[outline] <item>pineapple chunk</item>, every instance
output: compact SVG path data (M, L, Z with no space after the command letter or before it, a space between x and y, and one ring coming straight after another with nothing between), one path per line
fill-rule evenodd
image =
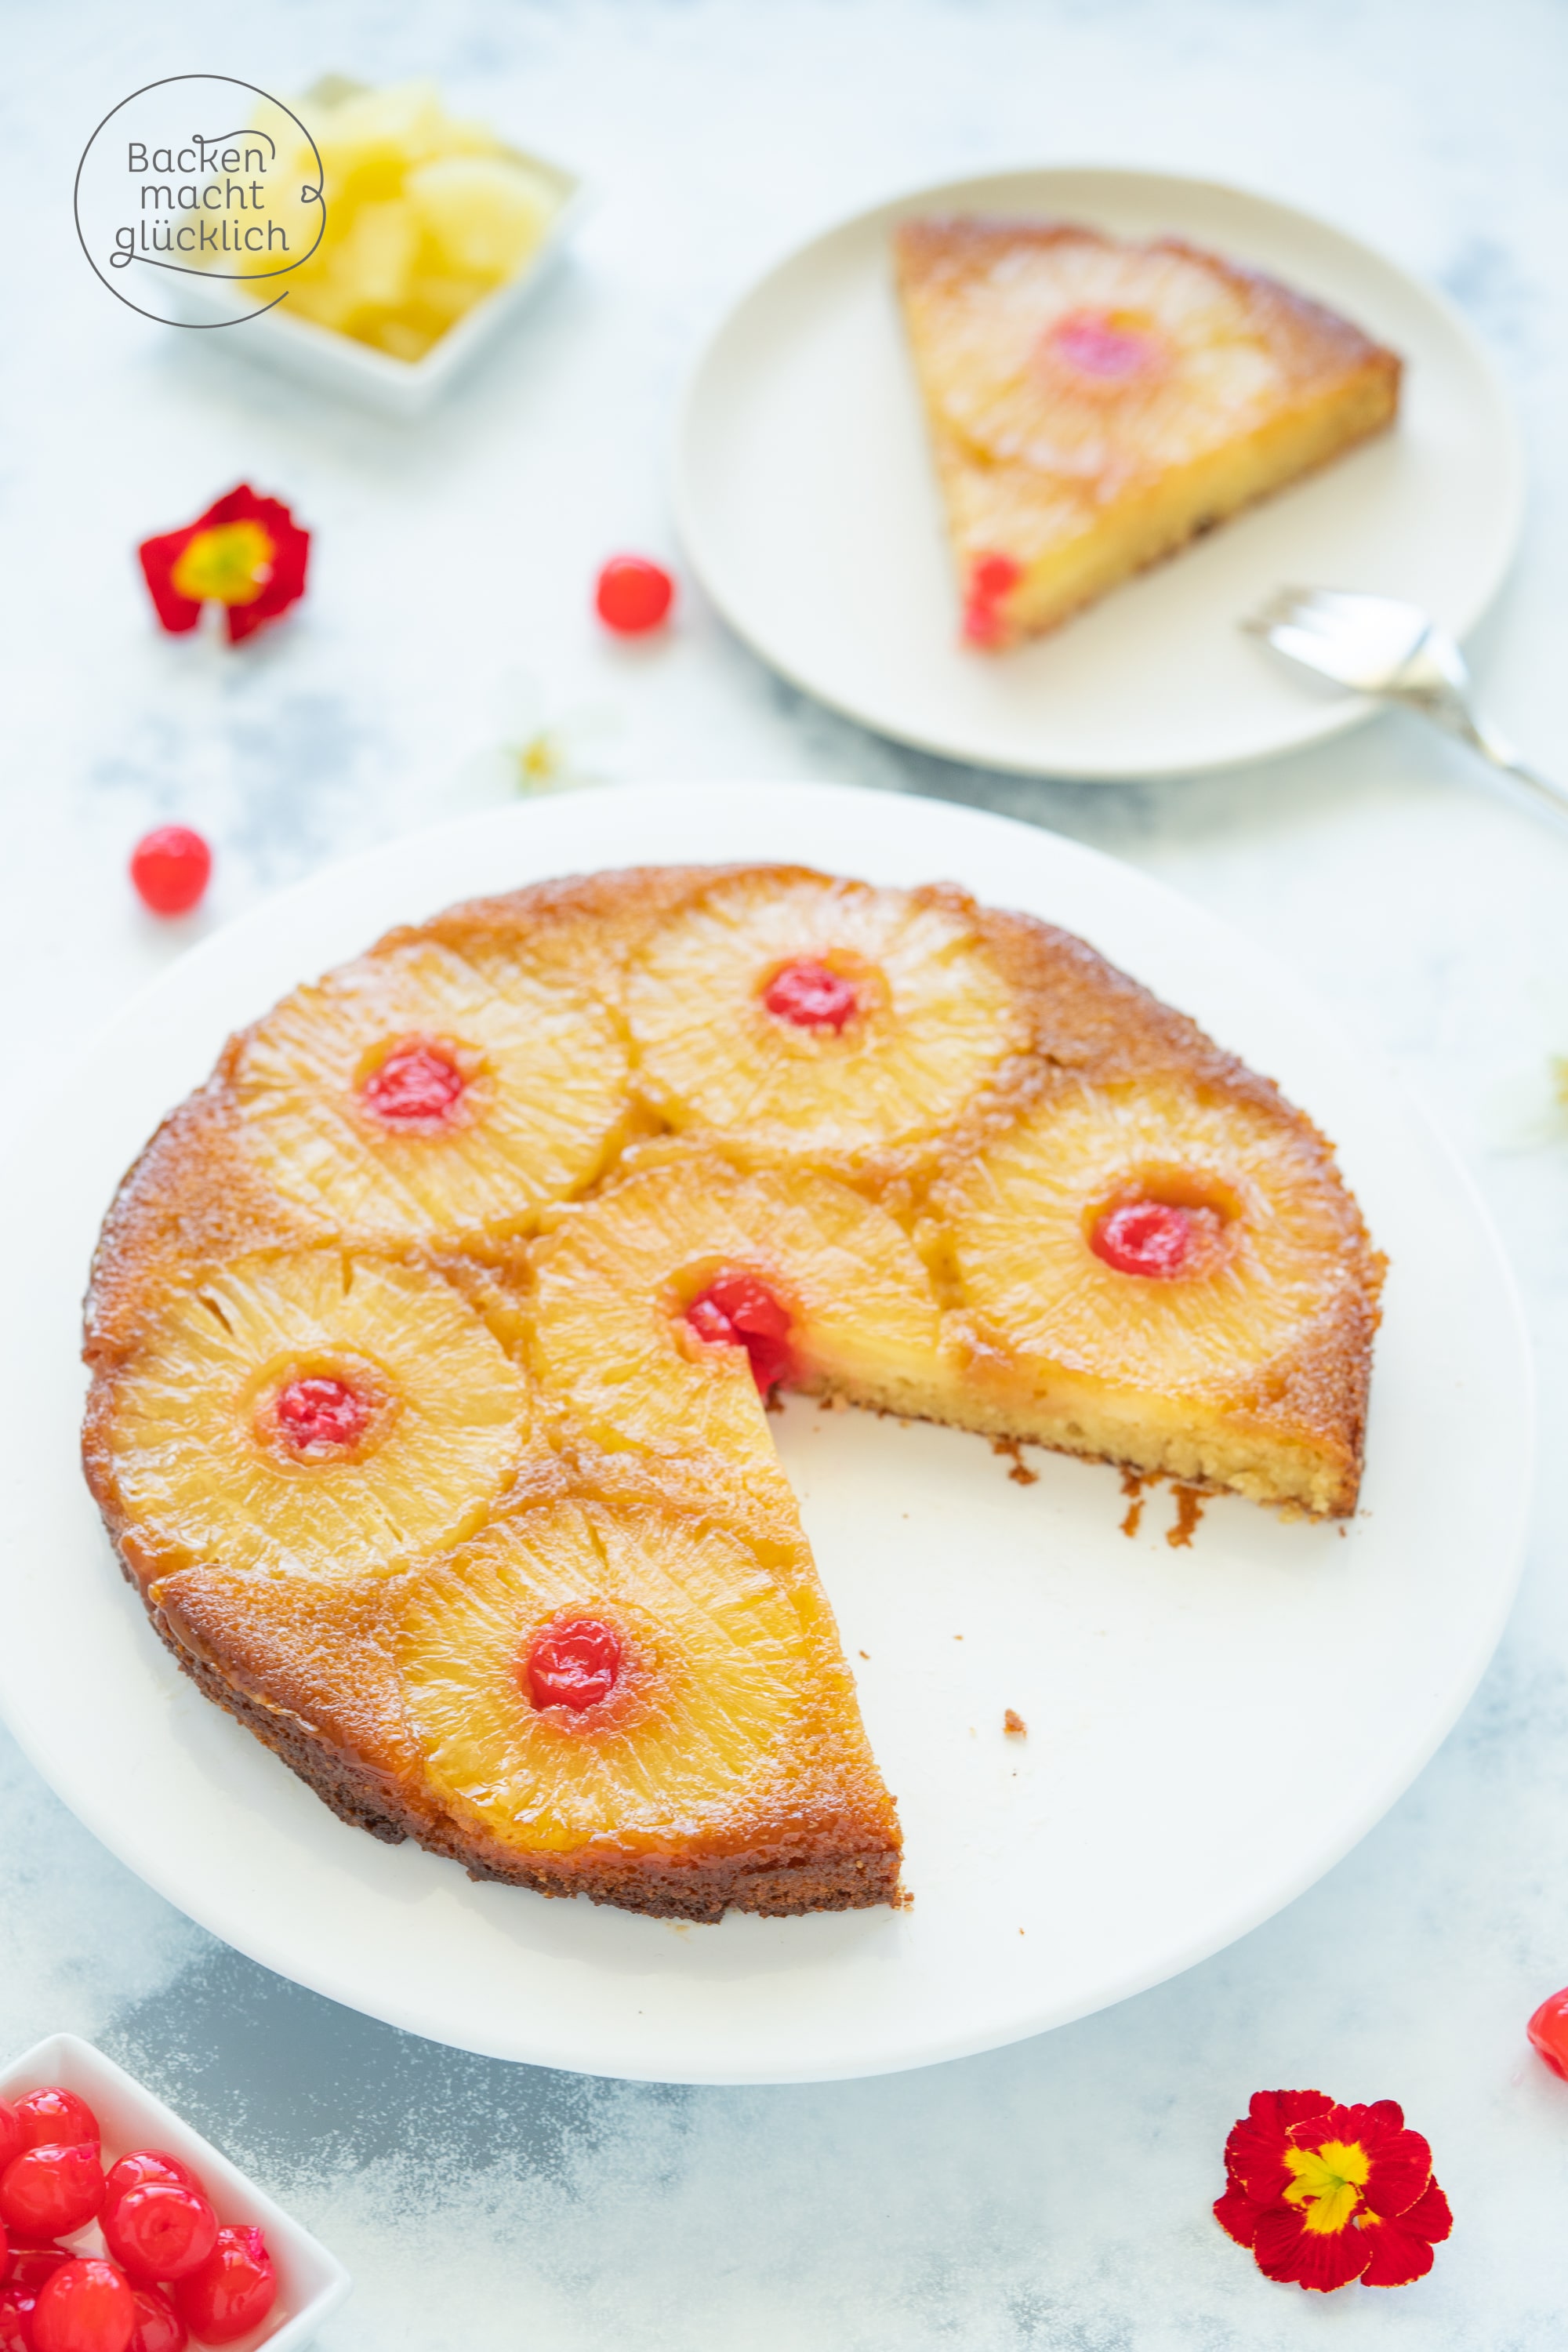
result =
M531 1408L525 1381L477 1312L437 1274L411 1266L321 1249L241 1258L170 1294L139 1353L106 1385L89 1432L89 1466L98 1464L115 1514L132 1526L136 1565L150 1577L216 1559L233 1570L335 1580L389 1572L472 1533L514 1472L528 1435ZM280 1395L300 1381L342 1383L374 1399L374 1415L361 1442L301 1452L278 1440L267 1418Z
M719 880L656 932L630 968L626 1013L640 1053L638 1079L654 1110L674 1128L717 1131L761 1158L812 1157L854 1171L930 1145L1026 1039L1021 1013L963 905L936 893L885 891L804 871L767 870ZM858 1009L842 1028L801 1026L767 1011L762 993L783 966L805 959L824 964L853 986Z
M522 1853L563 1854L599 1843L629 1853L690 1849L703 1841L752 1844L763 1823L784 1816L798 1833L827 1802L842 1812L842 1789L790 1788L828 1761L828 1736L857 1768L873 1777L829 1610L800 1545L791 1552L649 1487L602 1498L557 1492L511 1511L416 1581L404 1607L395 1652L406 1706L437 1796L453 1811ZM533 1638L565 1614L609 1625L621 1644L621 1666L611 1694L582 1712L533 1706L522 1671Z
M327 224L318 247L287 281L295 313L413 362L477 303L520 271L542 241L562 200L559 187L481 126L447 116L434 83L413 81L302 108L321 154ZM287 117L268 108L265 126L279 143L279 187L314 176L313 160ZM288 210L296 250L307 250L320 224L297 204Z
M361 205L343 236L332 245L328 262L331 282L351 315L361 310L395 309L405 299L418 248L420 227L413 207L405 199L396 197Z
M495 156L442 156L409 173L405 184L409 211L436 246L444 267L474 278L499 283L512 276L540 244L558 201L554 190L523 164Z
M544 946L481 972L452 949L416 938L383 948L288 998L239 1042L231 1061L234 1094L249 1154L282 1194L326 1215L338 1232L359 1240L500 1238L529 1229L542 1207L587 1186L608 1162L626 1124L626 1052L614 1021L595 992ZM373 1114L363 1089L380 1055L406 1037L430 1037L464 1069L465 1087L449 1124L437 1131L401 1131Z
M772 1487L781 1480L761 1401L743 1348L704 1344L687 1325L684 1310L721 1270L758 1275L789 1311L790 1385L840 1388L863 1402L913 1413L934 1412L948 1388L939 1312L921 1259L895 1219L840 1181L808 1169L746 1173L712 1149L664 1143L628 1153L617 1181L583 1207L568 1211L535 1246L533 1360L546 1405L606 1449L629 1447L671 1458L703 1450L743 1469L752 1483Z

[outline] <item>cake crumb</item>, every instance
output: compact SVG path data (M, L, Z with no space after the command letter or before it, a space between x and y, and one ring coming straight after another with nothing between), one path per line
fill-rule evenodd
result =
M1021 1453L1021 1441L1016 1438L996 1437L992 1440L992 1450L994 1455L1011 1458L1013 1465L1007 1475L1014 1483L1026 1486L1038 1482L1039 1473L1030 1469L1024 1463Z
M1024 1718L1010 1706L1005 1711L1004 1723L1004 1731L1006 1736L1023 1738L1027 1737L1027 1727Z
M1121 1469L1121 1494L1128 1499L1129 1507L1121 1523L1121 1529L1124 1536L1134 1538L1138 1534L1143 1511L1146 1488L1156 1481L1158 1474L1143 1474L1123 1465Z
M1177 1507L1176 1522L1166 1532L1166 1542L1173 1548L1190 1548L1194 1533L1201 1520L1205 1498L1204 1489L1178 1483L1173 1487Z
M869 1654L866 1653L862 1648L858 1652L859 1656L864 1660L869 1661Z

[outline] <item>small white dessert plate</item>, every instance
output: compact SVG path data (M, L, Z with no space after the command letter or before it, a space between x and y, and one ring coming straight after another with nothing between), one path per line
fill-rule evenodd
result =
M831 229L773 268L731 310L700 361L679 424L675 471L677 515L690 562L730 625L789 681L859 722L925 751L996 769L1099 780L1172 774L1252 760L1339 733L1374 707L1294 675L1237 626L1274 589L1298 583L1376 591L1419 604L1461 637L1485 612L1506 573L1521 524L1523 471L1520 440L1498 374L1468 326L1446 299L1341 229L1260 195L1204 181L1124 169L1062 168L1017 172L921 190ZM921 409L891 282L889 233L901 216L947 212L1067 219L1127 236L1176 234L1269 273L1349 316L1406 361L1402 417L1394 431L1218 530L1034 645L998 657L966 650Z
M1447 1731L1493 1651L1514 1587L1528 1497L1532 1408L1529 1353L1503 1258L1468 1181L1377 1061L1331 1032L1289 982L1199 910L1133 870L1046 832L938 803L824 785L611 787L521 806L400 842L278 897L189 954L112 1024L0 1174L0 1222L17 1244L0 1255L0 1488L7 1497L0 1566L0 1706L39 1770L110 1849L187 1913L268 1968L398 2026L487 2054L610 2075L720 2083L822 2079L910 2067L1002 2044L1110 2004L1215 1952L1307 1887L1380 1818ZM1170 1546L1171 1496L1155 1488L1131 1538L1115 1470L1035 1451L1026 1486L979 1437L792 1402L774 1426L856 1676L872 1746L900 1806L912 1907L689 1927L469 1881L454 1864L351 1830L176 1670L119 1574L79 1470L79 1306L97 1230L122 1171L165 1111L208 1072L226 1033L392 926L464 897L607 863L790 859L898 885L943 877L1079 931L1283 1086L1331 1136L1392 1269L1380 1331L1363 1509L1345 1528L1283 1521L1235 1497L1210 1502L1189 1549Z
M305 2352L327 2317L345 2301L353 2287L349 2273L332 2254L214 2146L149 2090L98 2049L73 2033L62 2032L45 2039L0 2070L0 2097L13 2102L27 2092L48 2086L61 2086L85 2100L99 2118L105 2167L133 2151L152 2148L173 2155L195 2170L223 2225L259 2227L278 2273L279 2295L266 2320L234 2344L233 2352ZM63 2241L79 2254L105 2252L96 2222Z

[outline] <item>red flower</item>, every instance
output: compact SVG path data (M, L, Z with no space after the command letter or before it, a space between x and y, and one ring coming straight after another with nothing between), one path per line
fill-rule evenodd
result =
M1432 2177L1431 2151L1424 2137L1405 2127L1402 2108L1387 2099L1364 2106L1342 2106L1317 2091L1279 2091L1254 2094L1247 2116L1235 2125L1226 2147L1226 2189L1213 2209L1223 2229L1251 2252L1266 2276L1326 2293L1359 2278L1370 2285L1396 2286L1424 2276L1433 2265L1433 2245L1449 2236L1453 2220L1445 2196Z
M310 534L296 525L288 508L241 485L218 499L190 526L142 541L138 553L160 625L170 633L185 633L196 627L204 603L213 600L226 607L228 639L237 643L284 611L304 593Z

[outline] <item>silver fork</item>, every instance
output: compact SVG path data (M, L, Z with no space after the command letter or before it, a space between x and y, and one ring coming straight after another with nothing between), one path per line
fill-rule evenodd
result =
M1379 595L1312 589L1283 589L1240 625L1266 640L1275 650L1319 676L1363 694L1404 704L1466 743L1560 816L1568 816L1568 791L1523 764L1511 743L1472 708L1468 670L1457 643L1417 606Z

